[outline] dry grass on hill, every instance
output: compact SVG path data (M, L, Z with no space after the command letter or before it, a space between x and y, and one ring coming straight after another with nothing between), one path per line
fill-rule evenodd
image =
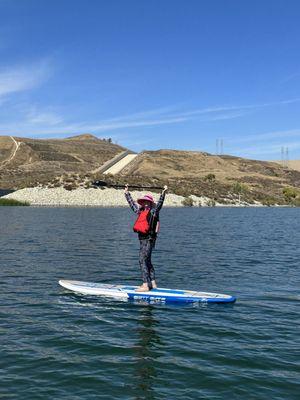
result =
M294 169L295 170L300 171L300 160L289 160L288 162L288 166L290 169ZM281 165L282 163L282 161L276 161L276 163Z
M151 176L170 178L200 178L212 173L215 175L216 179L222 182L226 182L233 179L243 179L247 177L256 178L267 178L275 181L290 180L290 173L281 166L276 163L264 161L251 160L237 157L223 155L223 156L212 155L207 153L169 150L161 150L157 151L149 151L141 153L129 166L122 171L122 175ZM299 175L296 174L295 179L299 179Z
M0 187L5 189L12 188L17 188L35 185L38 182L44 183L64 174L74 173L79 174L85 173L99 167L119 153L125 150L123 147L116 145L104 140L99 139L91 135L81 135L65 139L34 139L14 137L19 146L16 151L16 145L11 137L0 137Z
M154 178L162 182L168 182L178 194L186 194L188 193L198 195L201 193L219 200L226 197L229 193L234 191L233 188L237 183L243 185L243 195L250 201L257 200L271 202L284 202L283 192L283 188L289 186L296 187L300 187L300 172L284 168L276 163L263 161L251 160L230 156L217 156L206 153L200 152L177 151L171 150L161 150L157 151L148 151L141 154L126 168L121 173L124 177L140 179L143 177Z

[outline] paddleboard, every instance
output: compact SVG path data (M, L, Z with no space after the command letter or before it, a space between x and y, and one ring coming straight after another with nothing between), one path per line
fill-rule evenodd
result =
M65 280L60 280L59 284L63 287L74 292L84 294L135 300L146 301L151 303L158 302L172 302L193 303L197 302L212 303L234 303L237 299L233 296L222 294L185 290L178 290L163 288L152 289L151 291L143 292L135 292L137 286L125 285L116 285L88 282Z

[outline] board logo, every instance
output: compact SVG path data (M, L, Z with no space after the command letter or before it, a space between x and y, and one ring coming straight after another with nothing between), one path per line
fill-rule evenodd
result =
M133 298L135 300L139 300L146 301L152 303L165 302L167 298L163 297L146 296L138 295L134 295Z

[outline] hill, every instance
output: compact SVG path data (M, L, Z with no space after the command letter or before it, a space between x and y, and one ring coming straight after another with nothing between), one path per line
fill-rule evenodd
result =
M0 136L0 188L9 189L14 189L36 185L38 183L46 183L65 174L85 174L98 168L118 154L127 149L89 134L85 134L64 139L33 139L20 137Z
M295 170L285 168L274 162L252 160L225 155L219 156L201 152L166 150L157 151L146 151L140 154L121 174L129 182L151 178L156 182L168 182L173 189L175 193L185 195L191 194L198 195L204 194L217 200L227 202L232 197L242 194L243 198L250 202L257 200L270 204L275 203L284 204L286 199L283 193L284 188L289 187L300 188L300 172Z
M247 202L252 203L259 201L265 204L285 204L293 202L300 202L300 171L289 168L284 168L280 163L247 159L225 155L214 155L204 152L169 150L145 151L137 155L134 160L116 175L103 175L103 168L123 156L128 150L109 141L100 139L90 134L85 134L62 139L34 139L5 136L0 137L0 189L17 189L40 185L48 187L57 187L62 186L67 189L72 190L79 186L88 188L93 186L94 180L101 180L113 184L123 184L127 181L130 185L153 186L162 186L167 183L173 193L185 196L195 195L199 196L203 195L222 203L236 202L237 198L241 198Z

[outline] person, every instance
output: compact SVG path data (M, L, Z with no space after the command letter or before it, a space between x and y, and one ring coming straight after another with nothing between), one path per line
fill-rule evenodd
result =
M139 262L142 274L143 284L135 290L138 292L148 291L157 288L155 276L155 271L151 259L152 251L155 246L159 225L159 213L163 205L168 187L165 186L156 205L151 194L147 194L137 200L137 204L133 199L129 191L128 185L125 185L124 193L127 201L132 211L138 215L138 216L133 228L135 232L137 232L140 243Z

